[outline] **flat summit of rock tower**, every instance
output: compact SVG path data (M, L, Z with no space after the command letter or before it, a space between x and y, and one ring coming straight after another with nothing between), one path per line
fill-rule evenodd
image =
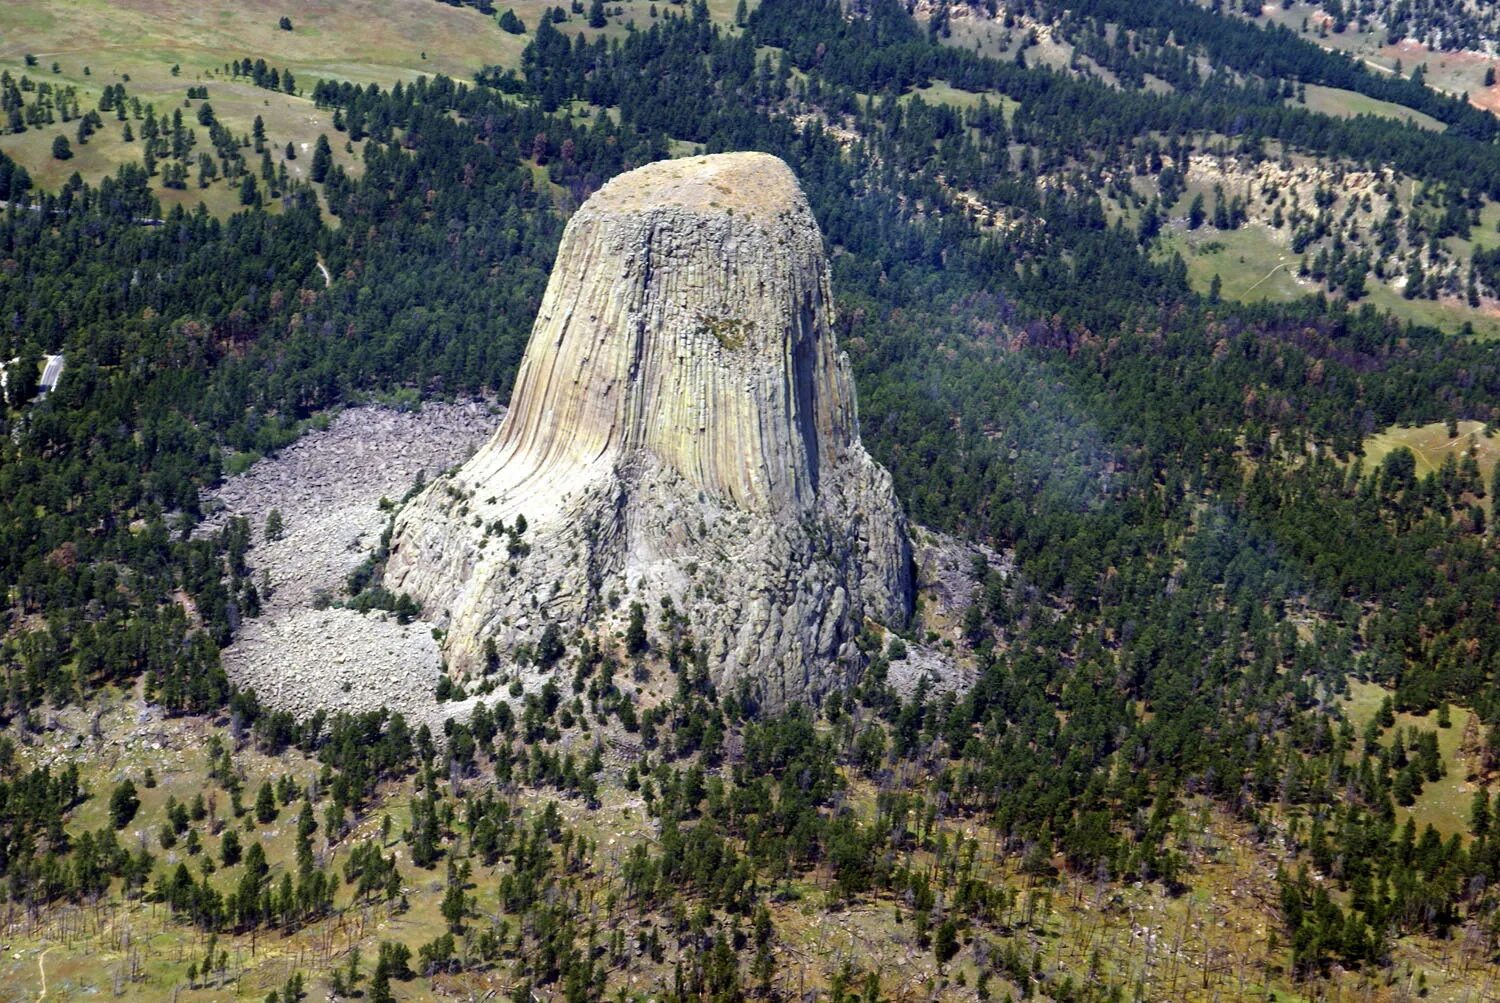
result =
M778 158L756 152L652 163L606 183L570 220L515 384L510 410L491 440L456 473L433 483L399 514L385 576L388 588L409 593L446 626L445 654L452 671L479 669L488 645L503 659L532 652L547 627L603 638L621 632L635 603L716 681L772 704L813 697L848 680L863 664L853 638L867 619L899 628L910 616L913 586L906 524L887 475L862 449L848 362L837 350L822 236L792 171Z
M791 169L777 157L764 153L742 152L656 162L613 178L588 201L591 208L603 213L636 213L670 208L716 216L737 214L759 219L774 219L794 205L806 210L807 202Z

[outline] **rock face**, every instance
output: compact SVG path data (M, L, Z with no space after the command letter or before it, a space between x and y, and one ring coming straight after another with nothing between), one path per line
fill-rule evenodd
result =
M899 628L911 614L913 583L907 527L887 474L862 448L848 363L836 348L827 268L820 232L793 174L774 156L740 153L656 163L617 177L587 201L569 222L518 376L509 412L492 439L456 473L433 483L399 515L386 572L386 587L408 592L447 627L444 650L451 671L470 672L482 664L487 639L503 659L556 623L562 633L623 631L632 603L644 605L654 645L664 644L666 630L691 638L693 655L722 689L745 681L751 694L772 705L816 695L845 682L863 664L853 641L865 618ZM663 627L663 603L671 602L673 627Z

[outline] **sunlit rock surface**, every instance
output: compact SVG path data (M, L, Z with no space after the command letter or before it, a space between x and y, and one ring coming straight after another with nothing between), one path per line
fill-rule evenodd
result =
M794 176L783 162L766 154L738 153L656 163L619 176L590 198L569 222L515 386L510 410L491 440L453 475L436 481L399 514L386 574L387 587L409 593L446 626L445 655L454 672L477 670L488 638L504 660L554 622L565 633L620 633L634 601L645 605L654 644L663 645L662 600L670 600L678 625L720 689L739 686L770 705L816 696L847 681L863 664L853 641L865 618L897 628L910 616L913 585L907 527L887 474L861 447L852 380L834 341L828 274L821 234Z

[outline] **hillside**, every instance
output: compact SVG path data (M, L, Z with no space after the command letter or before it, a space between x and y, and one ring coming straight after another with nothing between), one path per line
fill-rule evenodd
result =
M408 0L302 8L17 3L0 10L0 354L7 375L0 438L0 991L23 998L250 999L790 1000L1481 999L1497 978L1500 578L1494 573L1500 276L1500 120L1449 91L1345 57L1330 38L1189 4L921 5L784 1L504 8ZM768 215L753 177L693 197L711 223L656 217L633 246L581 239L612 179L679 173L733 151L783 163L806 203ZM863 550L911 553L909 617L854 607ZM807 658L730 646L794 609ZM480 445L514 404L527 464L513 471ZM830 586L816 601L759 607L778 579ZM744 545L757 526L795 558L769 564ZM428 573L408 569L422 520L436 532ZM854 445L869 478L843 478L833 456ZM485 577L465 613L453 596L478 567ZM60 355L63 376L43 393L42 366Z

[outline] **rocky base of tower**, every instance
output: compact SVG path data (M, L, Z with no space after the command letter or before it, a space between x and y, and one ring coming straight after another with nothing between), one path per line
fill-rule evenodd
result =
M462 514L474 491L459 475L430 489L406 519L400 561L387 576L389 586L419 596L429 613L447 610L445 652L450 670L466 675L484 671L486 657L534 659L549 625L564 639L576 633L626 648L633 606L640 605L653 649L678 647L720 686L773 706L810 698L850 683L864 663L854 638L867 619L898 629L908 621L913 582L907 531L885 470L865 456L823 487L818 507L795 518L757 518L700 492L674 472L647 461L586 486L570 502L567 519L545 520L521 533L475 525Z

